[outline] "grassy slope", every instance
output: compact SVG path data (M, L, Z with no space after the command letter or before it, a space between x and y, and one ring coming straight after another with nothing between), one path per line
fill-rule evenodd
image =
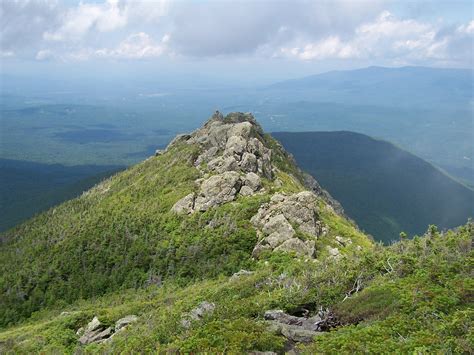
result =
M435 224L442 228L451 228L465 223L468 218L473 216L474 206L474 191L452 179L421 159L386 142L376 140L360 134L349 132L307 132L303 133L274 133L274 136L282 142L286 149L294 155L300 167L313 175L344 207L347 214L357 222L359 226L379 240L386 242L398 239L398 235L402 230L412 234L422 233L428 224Z
M268 194L244 198L240 197L237 201L203 213L197 213L191 216L179 216L170 212L171 206L179 199L195 189L194 181L198 176L198 171L192 164L197 153L196 147L184 145L173 149L160 157L153 157L106 180L78 198L67 202L44 213L2 235L3 243L0 253L0 290L4 296L0 300L0 318L2 327L30 316L32 312L57 304L67 304L81 298L95 297L118 289L137 288L146 284L148 279L158 277L183 285L192 281L231 274L242 268L253 268L254 262L249 256L257 241L257 236L249 221L261 205L276 191L298 192L303 189L302 185L288 173L296 172L295 167L276 154L275 160L282 170L280 176L284 186L276 188L271 181L265 182ZM331 212L325 211L322 217L336 227L331 233L353 236L356 245L370 245L368 239L357 231L351 224ZM213 228L207 227L212 220Z
M320 306L333 308L344 322L360 322L320 337L317 348L302 348L308 352L320 352L337 346L344 352L354 344L369 351L378 351L380 342L390 340L392 346L404 345L408 349L418 349L421 342L426 349L458 350L466 348L466 339L470 328L468 306L470 285L466 275L473 227L467 226L456 235L439 236L435 231L425 239L405 242L387 249L374 245L348 222L321 205L321 219L331 227L330 235L317 241L318 259L313 261L275 253L258 262L249 258L257 237L247 221L275 190L298 191L303 188L292 175L298 173L276 148L275 162L281 170L279 177L284 185L277 188L269 181L265 182L268 194L238 200L215 209L188 217L169 214L169 209L176 200L193 190L197 172L188 161L197 153L193 146L180 146L162 156L152 158L105 181L87 193L39 216L4 235L0 258L1 310L1 319L7 327L0 331L0 352L81 352L74 332L97 314L103 322L112 323L126 314L137 314L141 319L107 344L93 344L81 349L87 352L119 352L168 350L241 352L252 350L282 351L285 345L282 338L268 332L262 317L265 310L275 308L296 312L303 306L314 312ZM411 303L383 312L364 314L364 303L370 308L380 297L371 288L386 287L390 293L393 282L401 286L396 296L422 295ZM187 330L180 326L181 315L204 300L216 303L216 312ZM341 249L344 256L339 262L324 256L326 245L335 246L334 235L352 238L353 244ZM342 301L359 277L367 290ZM429 320L437 331L427 342L420 334ZM398 336L399 328L414 309L421 311L415 314L419 322L412 322ZM231 280L228 276L241 268L255 270L253 275ZM163 276L163 285L144 287L149 276ZM389 325L397 331L382 327L390 316L395 317ZM351 302L356 312L347 312L345 305ZM450 321L443 331L437 330L445 320ZM215 228L205 228L212 219ZM437 314L436 318L425 318L427 314ZM394 271L388 272L388 261Z
M279 308L293 313L302 305L314 311L319 306L332 308L344 325L315 338L315 343L299 347L304 353L351 353L358 352L381 353L467 353L474 345L472 298L474 286L469 276L473 257L471 249L474 227L469 224L458 231L441 235L434 229L425 237L400 242L390 247L378 246L373 250L357 254L348 254L342 260L296 261L287 255L275 254L269 259L255 264L256 273L233 281L224 275L216 279L197 282L184 287L171 283L139 290L126 290L88 301L79 301L67 307L47 310L37 313L27 322L0 332L0 350L19 352L73 352L79 349L75 330L84 325L96 314L102 321L111 323L123 316L132 313L140 316L140 320L108 344L93 344L83 348L88 353L94 352L169 351L224 351L238 353L251 350L271 351L284 351L284 341L266 330L262 315L266 309ZM188 331L180 326L182 313L190 310L203 300L215 302L217 306L215 313L196 323ZM351 289L358 278L364 289L344 301L346 293Z

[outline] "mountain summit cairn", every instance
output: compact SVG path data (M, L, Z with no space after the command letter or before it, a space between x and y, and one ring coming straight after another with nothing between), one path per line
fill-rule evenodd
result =
M212 208L234 201L238 198L271 193L281 185L280 170L275 161L289 165L299 177L300 184L307 186L309 191L293 193L274 191L269 202L262 204L258 212L251 221L260 239L254 249L253 256L258 257L264 251L274 251L294 252L299 255L313 257L315 249L315 240L321 235L327 233L328 227L319 220L318 197L327 203L326 208L333 210L341 208L317 183L299 170L291 156L285 152L281 145L266 135L251 113L230 113L225 117L217 110L204 125L192 133L178 136L167 146L167 151L181 144L196 145L199 152L193 163L202 176L195 181L196 189L176 202L171 210L179 214L192 214L198 212L204 212ZM292 176L296 184L298 180L297 176ZM305 235L304 240L297 235Z

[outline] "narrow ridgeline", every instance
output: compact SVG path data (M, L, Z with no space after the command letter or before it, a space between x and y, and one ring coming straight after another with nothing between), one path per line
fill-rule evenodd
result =
M464 325L469 317L468 285L470 242L474 228L469 224L457 231L441 234L433 226L425 237L387 247L378 245L365 235L346 217L340 205L311 177L300 170L293 159L278 142L264 132L251 114L231 113L225 116L217 111L202 127L191 133L177 136L167 148L144 161L103 181L77 198L57 206L2 234L0 248L0 353L197 353L293 353L414 352L418 351L453 352L469 349Z

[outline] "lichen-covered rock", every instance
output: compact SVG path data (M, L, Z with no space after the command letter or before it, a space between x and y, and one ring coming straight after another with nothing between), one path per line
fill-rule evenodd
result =
M283 312L282 310L271 310L265 312L264 318L269 322L269 330L277 334L283 335L288 339L294 342L304 342L304 343L312 341L313 337L317 335L317 327L316 323L319 319L315 318L308 318L292 316Z
M136 322L138 319L139 318L135 315L128 315L116 321L115 326L115 331L118 331L123 328L127 326L132 323Z
M317 198L314 194L308 191L303 191L289 196L279 193L274 194L269 203L262 205L256 215L252 217L251 222L263 236L254 249L253 256L256 257L263 251L268 249L276 251L289 252L293 252L299 255L312 257L314 254L314 240L310 240L304 241L296 237L295 227L300 231L316 239L321 234L322 224L318 219Z
M311 342L315 336L322 334L322 332L326 331L339 325L330 311L321 308L316 314L311 317L299 317L287 314L281 310L270 310L265 312L264 317L269 325L269 331L282 335L293 342Z
M194 193L190 193L175 203L172 208L172 211L179 214L184 213L188 214L193 212L194 210L194 205L195 197Z
M175 203L171 210L177 213L192 213L196 211L205 211L220 204L233 201L238 193L244 196L251 196L262 188L261 177L272 179L271 150L263 144L264 139L262 130L251 114L234 113L225 117L217 111L203 127L190 134L177 137L168 147L167 150L178 144L194 144L200 147L201 151L198 157L194 159L194 164L203 175L212 175L206 179L197 179L198 191L197 195L190 194Z
M85 329L79 339L79 344L86 345L95 342L101 342L109 338L113 333L113 328L109 327L106 328L99 320L96 316L95 316ZM77 333L81 334L79 331Z
M90 332L94 331L98 329L102 326L102 324L99 320L97 316L94 316L93 318L88 324L85 330L85 332Z
M335 259L340 259L342 256L338 248L333 248L329 246L327 246L327 250L330 256L331 257Z
M286 239L293 237L295 233L294 229L288 221L283 214L279 214L271 217L264 224L262 229L265 234L270 235L274 233L281 234L279 235L284 235Z
M239 174L233 171L229 171L218 175L214 175L202 182L199 194L197 196L194 202L194 209L200 211L205 211L211 208L234 200L236 195L240 190L241 186L241 182Z
M243 196L250 196L254 194L254 191L248 186L242 186L240 191L239 193Z
M252 153L246 152L242 155L241 163L240 161L240 166L243 171L250 172L257 172L258 169L257 160L256 156Z
M202 301L197 307L193 309L188 313L184 314L181 320L181 325L185 328L189 328L191 325L193 321L199 321L203 319L206 315L209 315L213 313L215 308L215 304L206 301Z
M243 183L244 185L249 187L254 191L258 191L262 186L261 178L256 174L252 172L250 172L245 175Z
M273 249L276 251L288 252L293 252L299 255L305 255L309 257L313 257L315 250L315 243L312 239L304 242L297 238L292 238L285 241L278 246Z

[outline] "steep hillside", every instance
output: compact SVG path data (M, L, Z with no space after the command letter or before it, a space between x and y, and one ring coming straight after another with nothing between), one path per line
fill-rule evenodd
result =
M94 165L74 166L69 167L61 165L44 164L33 162L4 159L0 159L0 214L2 218L0 222L0 231L3 231L55 205L80 195L83 191L87 190L102 180L123 168L118 166L98 166Z
M76 199L67 202L3 234L0 252L0 318L3 328L0 332L0 352L90 353L151 352L225 352L236 353L262 351L284 352L298 349L309 353L330 351L349 352L356 349L377 353L383 341L385 349L464 351L472 344L465 340L470 328L468 260L473 230L471 224L442 236L433 226L426 237L403 242L388 249L376 245L345 218L339 204L312 179L300 171L290 157L274 139L264 133L250 114L233 113L226 116L216 113L204 126L191 134L178 136L163 152L106 180Z
M387 142L376 140L361 134L350 132L313 132L291 133L282 132L273 134L295 158L300 167L315 177L344 207L346 212L364 230L374 236L376 240L387 242L397 240L400 232L404 231L411 235L423 233L427 225L434 224L441 228L452 228L466 223L467 219L474 217L474 191L464 186L421 159Z

